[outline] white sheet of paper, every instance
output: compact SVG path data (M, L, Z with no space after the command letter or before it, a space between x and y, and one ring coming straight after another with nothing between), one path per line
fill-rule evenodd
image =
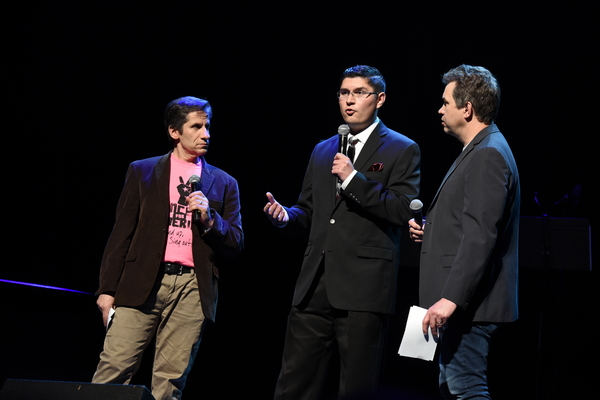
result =
M423 335L422 328L422 321L427 311L426 309L416 306L412 306L410 309L404 334L398 353L399 355L414 358L422 359L428 361L432 361L433 359L437 344L437 340L432 336L430 328L427 337Z
M111 308L109 311L108 315L108 319L106 327L106 329L107 331L110 326L115 310L114 308Z

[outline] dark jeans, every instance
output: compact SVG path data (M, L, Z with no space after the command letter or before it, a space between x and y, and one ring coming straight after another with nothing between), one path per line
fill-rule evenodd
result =
M466 324L455 321L454 325L450 320L449 325L444 331L440 343L440 357L439 362L440 372L439 379L440 391L445 399L491 399L488 388L487 379L488 353L492 335L497 330L498 325L489 323L483 324Z

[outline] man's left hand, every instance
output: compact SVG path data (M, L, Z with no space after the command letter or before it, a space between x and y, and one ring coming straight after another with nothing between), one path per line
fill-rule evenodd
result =
M214 221L210 216L209 210L210 208L209 202L205 195L201 191L197 191L190 194L186 199L190 211L198 210L200 214L201 221L206 229L210 229L212 226Z
M457 307L455 303L449 300L443 298L429 308L422 322L423 335L428 335L428 328L431 328L432 335L435 337L439 337L441 330L447 322L449 317L453 314Z

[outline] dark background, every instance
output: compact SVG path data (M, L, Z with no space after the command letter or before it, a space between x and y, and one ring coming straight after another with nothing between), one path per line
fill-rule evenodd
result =
M442 91L441 74L462 63L485 66L497 76L503 92L498 125L510 143L520 169L522 185L522 215L587 219L593 228L597 222L595 173L599 164L592 161L596 122L598 28L592 21L592 7L572 3L510 6L449 3L416 6L339 2L311 4L257 3L207 5L195 1L165 5L31 2L2 7L2 87L3 171L5 230L0 278L94 293L99 265L129 162L165 153L170 149L161 116L167 102L187 94L209 99L214 108L208 162L238 178L247 249L221 269L221 293L217 323L208 329L186 390L186 398L270 398L278 372L286 319L303 249L302 240L279 235L262 214L266 191L272 191L279 201L290 206L296 200L311 150L318 141L334 135L342 121L335 96L343 69L364 63L379 68L388 82L387 100L379 116L388 126L414 139L422 149L422 199L427 207L446 171L460 151L460 143L442 132L438 113ZM597 373L596 316L591 312L597 290L596 273L565 269L544 271L521 264L521 319L500 332L491 356L490 379L495 398L517 399L574 397L587 394ZM1 324L0 378L89 382L102 347L103 329L93 296L0 282L3 316ZM436 394L436 364L396 356L408 307L417 303L416 246L407 242L399 281L398 314L393 318L383 386L402 399ZM134 383L149 385L149 356ZM583 196L576 203L571 193L580 184ZM573 246L566 232L564 246Z

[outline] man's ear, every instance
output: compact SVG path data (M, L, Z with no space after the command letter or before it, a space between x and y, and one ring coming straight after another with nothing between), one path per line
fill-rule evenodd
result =
M180 138L180 134L179 133L176 129L171 126L169 126L168 131L170 136L173 140L177 140Z
M474 110L472 104L473 103L467 102L464 107L463 115L466 120L471 120L474 116Z
M377 95L378 99L377 100L377 108L380 108L384 103L386 99L386 95L385 92L382 92Z

